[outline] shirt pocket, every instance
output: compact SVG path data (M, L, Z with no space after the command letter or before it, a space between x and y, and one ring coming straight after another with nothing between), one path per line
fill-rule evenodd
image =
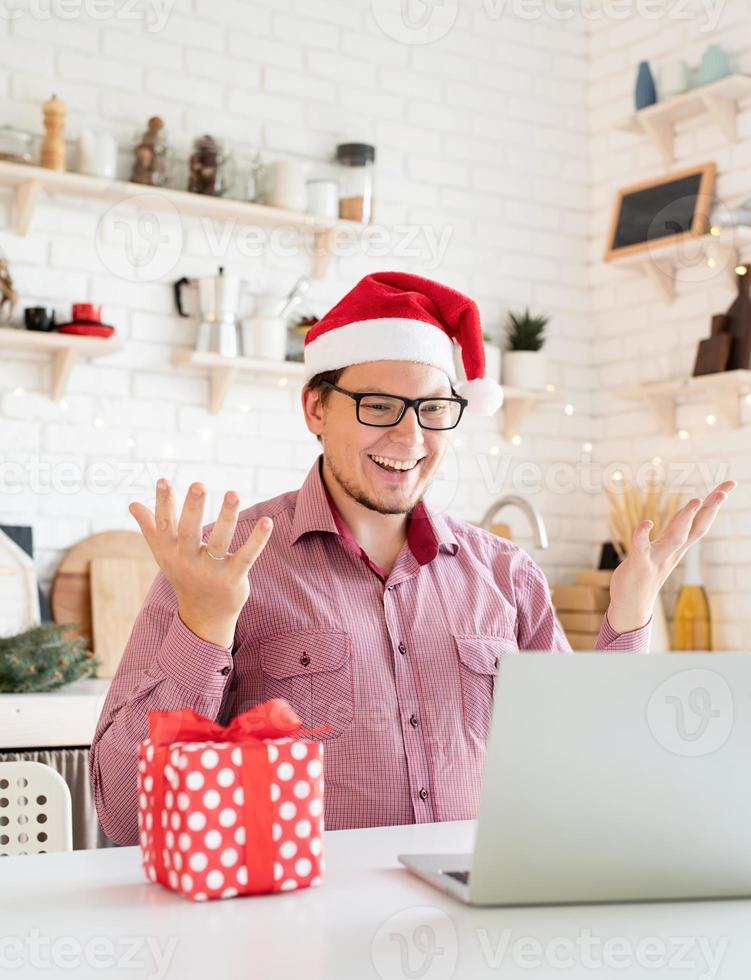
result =
M352 723L354 716L354 696L352 662L352 644L350 635L343 631L320 629L294 631L263 640L260 644L264 699L283 698L289 702L308 729L331 724L331 731L314 737L328 739L340 736Z
M465 730L469 736L486 741L488 736L492 711L495 680L501 654L518 651L516 638L508 636L492 636L472 634L454 634L459 667Z

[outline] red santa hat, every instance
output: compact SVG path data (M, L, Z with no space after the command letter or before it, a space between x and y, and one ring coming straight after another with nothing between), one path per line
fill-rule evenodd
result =
M467 399L469 410L480 415L492 415L502 405L503 395L501 387L495 380L484 377L485 357L479 312L475 303L468 297L450 287L413 274L398 272L378 272L365 277L307 332L304 346L305 382L320 373L374 360L404 360L430 364L445 372L458 394ZM467 380L457 385L453 342L461 348L462 361Z

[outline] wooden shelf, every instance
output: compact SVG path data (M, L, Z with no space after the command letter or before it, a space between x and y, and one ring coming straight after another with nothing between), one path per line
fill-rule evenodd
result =
M751 97L751 76L733 74L712 83L689 90L639 110L617 125L619 129L643 134L650 138L667 164L673 163L674 125L685 120L706 115L719 127L728 142L735 143L737 139L736 121L739 101Z
M718 415L723 417L731 428L738 428L741 424L741 400L751 392L751 370L735 370L707 375L669 380L616 389L613 394L619 398L646 402L657 418L663 435L673 436L677 433L676 414L678 404L705 399L712 402Z
M337 232L346 231L357 235L365 226L356 222L320 218L304 212L291 211L246 201L196 194L167 187L156 187L74 173L52 171L38 166L0 161L0 186L14 188L13 226L17 234L26 235L34 210L43 195L59 195L77 198L88 198L111 203L121 202L135 209L176 211L181 215L231 221L245 225L265 227L290 227L309 232L314 236L313 273L317 278L324 274L331 255L332 244Z
M57 402L62 397L72 368L79 359L99 357L112 354L122 349L122 345L115 335L105 338L63 334L53 331L31 331L19 328L0 326L0 350L14 350L26 353L38 353L52 355L52 369L50 397Z
M538 404L563 401L563 395L556 390L535 390L516 388L503 385L504 398L499 415L501 422L502 436L505 441L509 441L517 434L522 423L526 417Z
M304 372L304 363L297 361L276 361L243 357L227 357L214 353L207 353L186 349L175 352L172 358L173 364L184 367L190 367L209 374L210 384L210 414L218 414L221 410L232 386L240 373L259 373L275 375L280 379L301 378Z
M740 259L744 250L751 246L751 228L746 226L735 226L721 229L719 236L711 233L698 236L682 238L678 241L673 240L662 244L658 238L641 250L621 257L613 257L607 264L617 268L636 269L653 283L665 302L671 303L675 297L676 270L686 259L687 254L693 247L697 250L706 250L708 246L714 246L727 253L728 260L725 266L734 286L735 284L735 266Z

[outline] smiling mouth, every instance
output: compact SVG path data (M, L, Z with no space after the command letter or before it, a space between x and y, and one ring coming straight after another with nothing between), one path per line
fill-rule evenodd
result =
M376 454L368 454L371 460L382 469L392 472L409 472L414 469L422 462L422 458L418 459L404 460L398 460Z

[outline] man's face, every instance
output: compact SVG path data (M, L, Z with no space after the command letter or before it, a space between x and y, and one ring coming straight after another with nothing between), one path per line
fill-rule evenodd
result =
M447 433L420 428L413 408L409 408L397 425L383 428L368 426L358 423L355 400L330 389L319 427L324 449L324 465L347 493L365 507L386 514L408 513L421 498L434 478L447 449ZM381 360L350 366L341 374L338 385L352 392L372 391L411 398L452 395L451 387L447 374L434 367L409 361ZM399 471L383 468L372 459L373 455L392 460L417 462L412 469Z

